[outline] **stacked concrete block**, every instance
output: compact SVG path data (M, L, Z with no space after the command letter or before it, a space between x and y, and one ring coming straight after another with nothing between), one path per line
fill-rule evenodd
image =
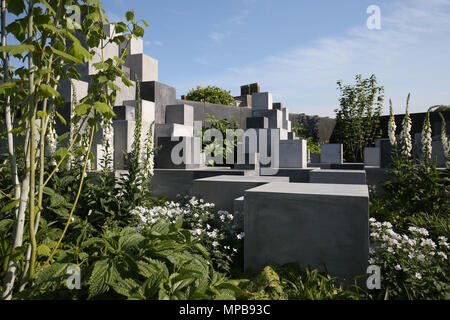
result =
M143 52L143 39L135 39L133 38L129 40L131 41L127 41L123 43L119 46L120 53L122 53L122 50L127 50L127 54L130 55L142 54Z
M364 151L364 162L365 166L378 167L380 166L380 148L376 147L374 148L365 148Z
M196 137L158 137L157 140L158 149L155 158L155 167L159 169L197 169L205 167L205 155L201 152L202 142L200 138Z
M125 65L130 69L131 76L131 80L135 80L136 75L141 82L158 81L158 61L155 59L145 54L141 53L139 54L133 54L128 56L125 61Z
M280 141L279 152L279 167L282 168L303 168L303 169L307 168L307 140L287 140L285 141Z
M193 107L188 105L181 104L179 105L168 105L166 108L166 123L169 124L178 124L190 126L193 126L194 120L194 109Z
M283 116L282 111L278 110L253 110L252 114L254 118L255 117L265 117L269 119L269 128L274 129L282 129L283 127Z
M332 169L330 170L317 169L310 171L310 183L331 184L347 184L366 185L366 174L365 170L342 170Z
M323 144L321 147L321 162L323 163L338 164L342 164L343 162L343 145L341 144Z
M282 265L287 263L298 262L302 268L308 267L325 271L348 284L353 284L352 278L361 275L365 275L368 264L369 252L369 195L367 186L299 183L281 183L275 182L244 191L244 212L245 216L244 223L245 238L244 247L244 259L245 269L250 268L257 272L261 271L267 264L272 263Z
M239 197L244 195L245 191L253 188L262 185L272 182L289 182L289 177L262 177L228 176L218 176L209 178L195 180L193 187L193 194L203 199L209 203L215 203L215 210L225 210L229 212L233 212L234 200Z
M246 119L246 125L247 129L265 129L269 128L269 119L266 117L251 117Z
M265 93L253 93L252 96L252 106L253 110L272 110L273 108L273 99L272 94L268 92L263 92Z
M283 108L283 104L279 102L275 103L273 103L273 109L282 110Z
M155 103L155 120L157 124L165 124L166 116L166 105L172 105L177 103L176 94L176 89L174 88L156 81L151 81L147 82L141 82L141 98Z

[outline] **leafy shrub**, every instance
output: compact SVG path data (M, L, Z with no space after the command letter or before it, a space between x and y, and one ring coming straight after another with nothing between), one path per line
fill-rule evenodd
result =
M448 222L449 203L448 199L449 187L449 170L437 170L436 165L430 161L420 162L400 158L394 159L393 169L387 171L389 178L383 185L384 194L373 194L371 197L371 215L381 221L389 221L398 228L404 230L418 217L429 217L433 219L440 217Z
M167 221L162 220L140 232L132 228L105 230L101 237L86 239L76 251L76 260L81 268L82 276L81 290L76 290L71 298L90 299L144 299L148 300L165 299L235 299L236 295L243 296L240 289L227 280L224 276L213 269L207 250L200 244L198 239L194 239L189 231L180 228L183 222L180 218L175 225L170 225ZM68 266L74 262L73 257L68 255L66 251L59 250L54 263L39 273L32 291L27 293L28 297L51 299L61 299L60 292L69 291L65 287L66 271Z
M345 290L338 285L338 281L334 278L328 275L324 275L316 270L311 270L307 267L304 271L300 269L299 265L297 263L280 266L268 266L258 275L248 282L240 284L242 288L249 296L250 300L328 300L350 299L355 300L362 298L362 295L351 291Z
M196 87L198 88L190 90L186 97L187 100L194 101L204 102L209 103L226 105L230 105L234 102L234 98L231 96L230 92L217 87L218 86L209 86L205 88L198 86Z
M383 290L387 291L390 297L396 299L450 299L450 283L448 279L450 268L448 262L449 248L448 239L443 236L438 237L437 243L428 237L429 233L426 229L414 227L408 227L408 234L400 234L395 232L389 222L382 223L370 218L372 245L370 263L380 266L382 273L382 280Z
M242 241L238 239L238 235L241 239L241 228L235 221L233 215L225 211L221 211L213 213L214 204L204 203L203 199L198 199L194 198L179 198L179 203L171 202L166 203L162 206L156 206L151 208L143 207L137 207L130 213L138 218L137 230L144 230L163 220L167 221L171 225L175 225L181 218L183 222L182 227L187 230L190 230L192 237L197 240L207 249L211 256L211 259L217 269L224 272L230 272L233 262L233 258L242 246Z

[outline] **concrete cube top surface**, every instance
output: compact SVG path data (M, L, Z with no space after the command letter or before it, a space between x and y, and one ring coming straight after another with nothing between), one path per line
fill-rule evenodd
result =
M369 196L368 186L366 185L321 184L309 183L286 183L274 182L247 190L246 193L267 193L282 194L313 195L335 196L356 197L361 197L368 198Z
M213 182L234 182L239 183L252 182L260 183L283 182L289 182L289 177L259 176L228 176L222 175L224 176L218 176L196 180L196 181Z
M365 170L349 170L331 169L314 169L312 172L316 173L333 174L333 173L340 174L352 173L355 174L365 174Z

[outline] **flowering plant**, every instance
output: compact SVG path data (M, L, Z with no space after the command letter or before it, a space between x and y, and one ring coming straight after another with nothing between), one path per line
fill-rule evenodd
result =
M214 204L206 203L201 199L187 197L183 198L179 197L178 202L168 202L161 206L156 206L151 208L142 206L136 208L130 212L138 218L137 230L141 231L152 226L162 220L168 221L172 226L182 223L183 228L190 231L193 238L199 240L202 245L210 252L211 259L217 268L223 271L229 272L233 258L236 254L244 236L237 221L233 215L226 211L213 212L214 208Z
M438 237L437 243L429 238L429 233L425 228L408 227L409 234L400 234L394 231L391 222L379 222L374 218L370 218L371 235L370 264L379 266L382 271L382 285L391 297L403 299L450 299L450 283L447 277L450 270L448 262L449 248L448 239L443 236Z

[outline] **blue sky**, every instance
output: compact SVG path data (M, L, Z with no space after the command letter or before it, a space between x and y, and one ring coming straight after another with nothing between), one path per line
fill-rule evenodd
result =
M145 34L145 53L159 60L159 80L176 88L178 96L199 85L215 85L231 91L233 95L240 95L240 85L259 81L263 91L272 91L275 101L284 102L291 112L334 116L334 109L338 107L338 94L336 82L340 78L346 83L354 83L354 76L360 73L367 77L374 72L380 84L385 86L386 100L393 99L395 113L403 113L407 94L411 92L411 112L423 112L433 104L450 104L450 0L391 0L385 1L367 0L275 0L165 0L104 0L103 5L112 20L117 20L132 6L135 10L138 18L144 18L150 25ZM369 16L366 11L370 5L378 5L381 10L381 30L369 30L365 24Z

